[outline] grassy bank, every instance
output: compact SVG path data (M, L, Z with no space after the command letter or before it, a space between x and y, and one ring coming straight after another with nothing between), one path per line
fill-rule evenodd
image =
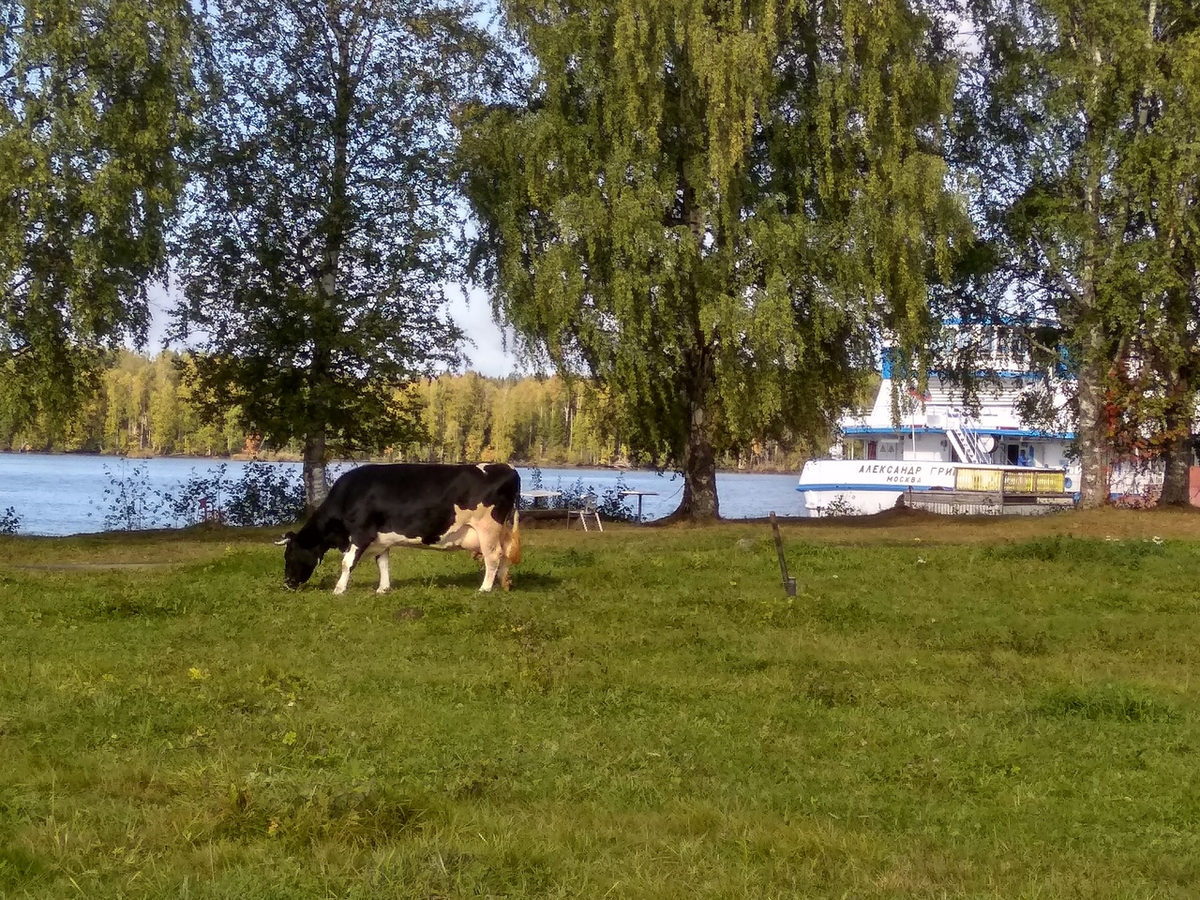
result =
M0 897L534 897L593 898L865 897L1193 897L1200 880L1200 794L1198 516L1185 513L1108 513L1013 521L894 517L865 523L787 523L783 539L800 595L784 597L769 528L760 522L703 528L613 528L601 535L528 528L512 594L479 596L477 569L465 554L393 553L393 593L377 597L373 564L361 567L347 596L331 597L337 553L317 572L321 589L283 592L281 552L260 532L0 541Z

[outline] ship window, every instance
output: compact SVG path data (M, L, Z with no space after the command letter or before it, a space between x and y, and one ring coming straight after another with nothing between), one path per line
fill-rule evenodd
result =
M859 439L849 439L844 442L844 458L852 460L861 460L867 458L867 452L866 441Z
M878 458L877 449L877 442L873 441L869 441L867 444L867 460L874 460Z

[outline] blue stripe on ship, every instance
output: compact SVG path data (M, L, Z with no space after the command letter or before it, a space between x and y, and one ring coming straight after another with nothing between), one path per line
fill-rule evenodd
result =
M947 490L952 489L937 486L900 484L891 485L877 484L858 484L830 483L828 484L811 484L798 485L796 490L800 492L819 491L879 491L902 492L910 490L916 491Z
M1030 438L1050 440L1074 440L1074 432L1054 433L1010 428L998 426L996 427L971 427L964 430L977 436L991 435L1002 438ZM842 429L843 435L892 435L898 440L908 437L914 430L918 434L946 434L946 429L929 427L924 425L916 425L915 428L905 428L901 433L893 427L873 426L847 426Z

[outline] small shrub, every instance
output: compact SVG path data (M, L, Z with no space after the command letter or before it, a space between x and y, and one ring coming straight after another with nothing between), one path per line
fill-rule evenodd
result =
M280 467L257 460L246 465L236 480L227 478L227 466L222 464L202 475L195 473L174 492L162 494L163 516L177 525L188 526L209 519L236 526L270 526L295 522L303 515L305 508L305 494L302 480Z
M261 461L253 461L245 467L239 479L232 486L226 509L226 520L232 525L259 526L279 525L297 521L303 516L306 505L305 491L302 479L290 476L285 469Z
M859 509L843 494L839 494L828 503L824 508L822 514L825 517L835 517L856 516L861 514Z
M160 516L162 512L162 494L150 487L147 467L145 463L130 465L128 459L122 458L116 471L105 464L103 470L108 483L103 492L103 525L106 530L131 531L149 529L160 523Z
M15 510L15 508L10 506L0 513L0 534L10 535L14 535L18 533L21 527L22 519Z
M193 469L188 480L178 485L176 491L164 493L162 499L164 510L172 523L177 527L187 527L208 519L221 519L230 484L226 477L227 465L222 463L214 469L210 468L202 476Z

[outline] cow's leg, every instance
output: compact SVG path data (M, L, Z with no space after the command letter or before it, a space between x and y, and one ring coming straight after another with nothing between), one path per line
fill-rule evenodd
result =
M342 572L333 592L336 596L344 593L348 585L351 573L357 561L360 554L359 547L352 542L348 550L342 555Z
M375 557L379 568L380 578L379 585L376 592L380 594L388 592L390 587L389 550L385 549Z
M507 591L511 590L511 579L508 573L508 564L507 545L502 545L500 549L499 558L497 567L496 578L502 590Z
M502 544L497 533L493 529L486 527L475 529L479 540L480 550L485 566L485 572L483 582L480 588L481 592L490 592L493 588L497 576L500 571L504 553Z

